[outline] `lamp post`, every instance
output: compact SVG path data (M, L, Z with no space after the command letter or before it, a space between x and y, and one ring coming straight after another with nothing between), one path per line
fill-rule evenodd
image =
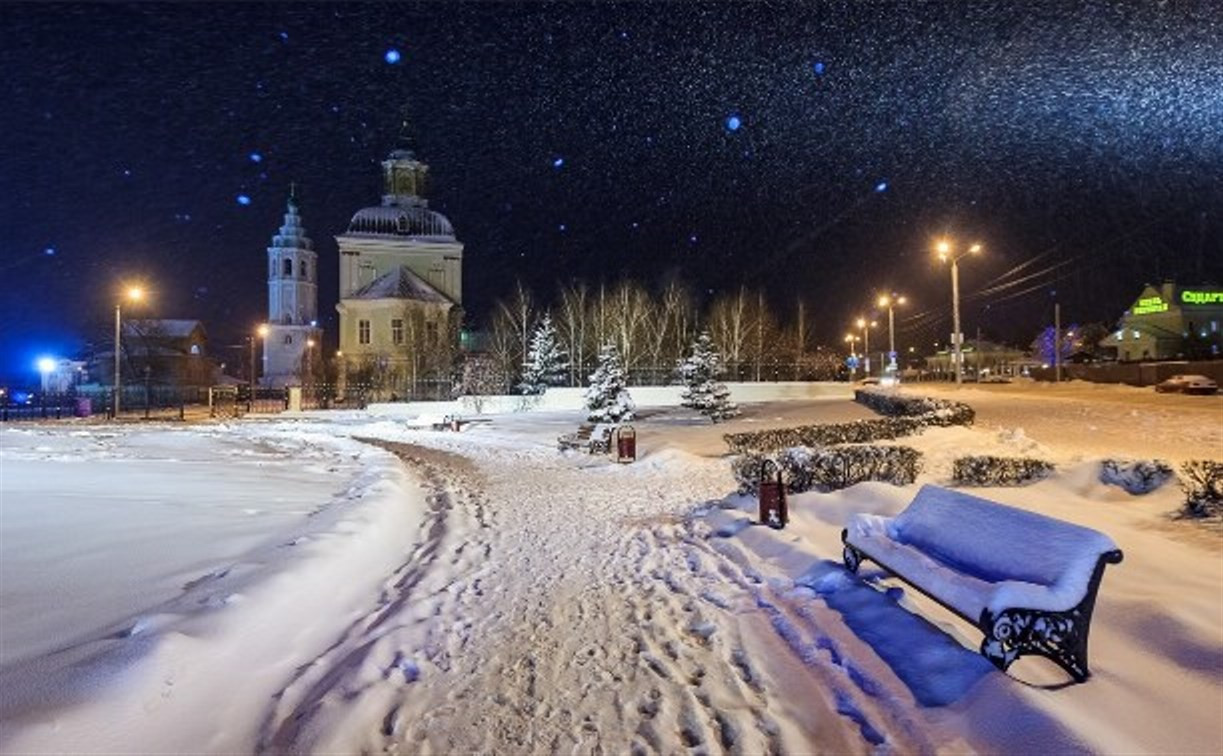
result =
M955 380L957 385L961 385L963 372L962 359L962 346L963 338L960 326L959 290L958 277L958 260L967 255L974 255L980 253L981 247L980 243L975 243L957 254L951 242L945 240L937 242L936 249L940 261L951 263L952 294L953 300L953 332L952 336L955 366Z
M878 303L880 307L886 307L888 312L889 356L891 362L890 369L895 370L896 366L894 332L894 307L897 305L902 305L906 304L906 297L892 294L890 295L883 295L879 298Z
M315 346L315 342L313 338L308 338L306 344L306 380L308 381L312 379L312 361L313 347Z
M250 390L252 404L254 399L256 384L256 337L265 338L268 334L269 330L267 324L262 324L257 327L256 333L250 336L251 349L250 362Z
M864 318L859 318L856 322L857 326L862 330L864 347L863 358L864 356L864 372L866 376L870 375L869 329L877 325L876 321L868 321Z
M851 332L846 334L844 341L850 345L850 354L851 360L856 360L857 357L855 349L855 342L859 340L859 337ZM853 380L853 375L856 370L851 361L850 379Z
M114 367L114 380L113 413L114 419L118 421L121 405L120 395L121 387L121 314L122 298L115 304ZM130 285L125 292L125 298L134 303L142 300L145 292L139 287Z

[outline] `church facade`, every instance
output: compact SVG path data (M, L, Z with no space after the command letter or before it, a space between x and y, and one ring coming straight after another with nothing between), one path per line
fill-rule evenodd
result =
M268 306L267 331L263 346L263 384L273 386L308 383L313 379L322 341L321 329L317 328L317 254L302 224L295 193L291 193L282 225L267 249L268 265Z
M339 356L341 381L368 385L378 394L419 396L440 392L447 381L462 317L462 277L463 247L446 216L430 209L424 196L429 167L408 150L395 150L382 163L384 190L380 205L363 208L354 214L345 233L335 236L339 249Z

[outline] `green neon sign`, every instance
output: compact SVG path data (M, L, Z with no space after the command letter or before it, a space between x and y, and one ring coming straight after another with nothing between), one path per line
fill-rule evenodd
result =
M1181 294L1181 299L1182 303L1198 305L1209 304L1223 304L1223 291L1204 291L1184 290Z
M1140 298L1137 303L1132 309L1133 315L1139 315L1163 312L1167 311L1169 306L1158 296L1150 297Z

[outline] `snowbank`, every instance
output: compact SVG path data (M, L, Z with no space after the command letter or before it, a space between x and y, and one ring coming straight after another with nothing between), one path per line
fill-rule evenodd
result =
M296 672L332 644L359 607L376 600L381 583L404 559L425 515L424 499L392 455L347 439L287 425L251 423L202 429L80 428L67 436L58 429L1 430L4 493L0 537L4 544L0 608L4 637L0 675L1 748L10 752L241 752L255 744L269 700Z

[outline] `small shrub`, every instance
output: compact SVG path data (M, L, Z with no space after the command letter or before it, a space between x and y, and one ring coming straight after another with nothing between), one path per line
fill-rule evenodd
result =
M863 481L880 481L900 485L912 484L920 470L920 453L913 448L901 446L851 445L825 449L796 447L783 450L774 455L750 454L739 456L732 461L732 470L739 485L740 493L757 493L762 468L768 460L780 468L783 483L790 492L797 493L815 489L824 490L838 490Z
M1191 460L1180 466L1180 485L1185 495L1185 514L1196 517L1212 517L1223 516L1223 463L1209 460Z
M1032 458L1017 458L983 455L959 457L953 463L953 479L956 484L975 486L1009 486L1024 485L1045 478L1055 470L1054 465L1046 461Z
M925 425L949 426L954 425L971 425L975 419L975 412L969 405L959 402L923 397L915 397L858 388L855 392L855 401L864 405L880 414L891 417L921 417Z
M1174 476L1172 468L1163 460L1125 460L1107 459L1102 461L1099 479L1103 484L1121 487L1130 494L1139 495L1150 493L1163 485Z

